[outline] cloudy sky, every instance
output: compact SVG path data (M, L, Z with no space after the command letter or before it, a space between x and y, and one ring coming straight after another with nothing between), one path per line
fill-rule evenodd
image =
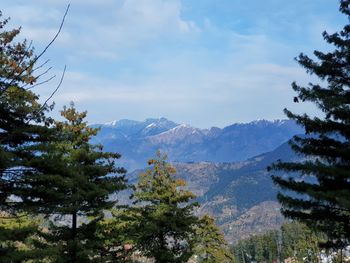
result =
M73 100L79 109L88 110L90 123L102 123L117 119L129 119L142 120L149 117L165 117L180 123L188 123L198 127L223 126L236 122L246 122L258 119L273 119L284 118L282 110L286 107L297 112L314 112L313 105L293 104L293 92L290 87L292 80L305 85L312 80L293 59L301 52L311 55L313 50L332 50L323 40L321 34L324 30L334 32L340 29L348 20L338 12L337 0L131 0L1 0L1 8L4 17L12 17L8 29L22 25L22 37L32 40L37 52L41 51L56 33L67 5L70 1L71 6L61 33L58 39L45 55L42 61L49 59L48 67L53 67L49 74L58 76L51 82L36 89L43 101L54 91L65 64L67 69L63 84L53 98L56 104L54 116L62 106Z

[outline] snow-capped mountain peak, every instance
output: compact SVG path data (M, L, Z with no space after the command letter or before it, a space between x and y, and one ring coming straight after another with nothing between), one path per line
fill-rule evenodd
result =
M106 126L117 126L115 125L119 122L116 120L112 120L114 121L107 122L102 125Z

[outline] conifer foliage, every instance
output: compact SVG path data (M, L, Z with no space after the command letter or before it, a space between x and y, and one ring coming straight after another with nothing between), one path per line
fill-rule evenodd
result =
M26 166L26 160L30 159L33 154L33 148L40 143L49 139L48 132L48 124L53 121L49 118L45 117L45 113L48 109L48 107L39 103L37 95L31 91L31 87L35 84L39 77L35 75L36 58L33 54L33 50L29 44L25 41L21 43L15 43L15 38L20 32L19 28L8 31L4 29L9 20L6 19L0 22L0 117L0 186L0 206L9 205L6 201L18 179L29 167ZM28 150L30 144L31 151Z
M323 33L323 37L327 42L335 47L334 51L325 53L318 51L314 51L315 60L302 53L295 59L309 73L316 76L320 79L320 83L310 84L306 87L302 87L293 82L292 86L298 95L294 98L294 102L312 102L323 112L323 117L312 117L306 114L301 115L295 114L288 110L285 110L286 115L305 128L306 136L295 136L291 142L293 150L306 157L304 162L278 162L272 168L300 175L302 177L273 176L274 182L283 189L296 194L292 195L287 192L279 193L278 198L283 207L282 211L284 215L303 221L318 230L324 231L329 236L329 245L343 247L350 244L350 133L350 24L346 24L340 32L332 34ZM340 0L340 11L350 20L350 0Z
M301 262L308 263L321 262L321 251L318 245L319 242L323 240L323 236L314 232L305 225L297 222L289 222L282 225L281 229L268 231L269 232L259 235L251 236L250 238L241 240L236 244L234 245L232 249L235 255L237 262L241 263L254 262Z
M47 251L47 246L41 241L40 220L32 217L29 217L24 214L17 215L16 217L5 212L0 212L0 262L23 262L23 260L43 260L48 258Z
M223 263L230 263L235 262L233 257L227 244L223 234L219 228L215 224L214 219L207 215L204 215L199 221L196 228L195 254L196 259L200 262L210 262L214 263L218 262Z
M55 224L51 225L52 234L51 241L60 247L59 257L62 262L88 262L95 254L93 241L93 234L98 220L104 217L103 211L112 208L116 202L109 199L110 195L126 187L126 181L121 174L125 173L125 169L116 167L115 160L121 157L118 153L104 152L102 146L90 144L90 140L99 130L89 127L85 121L86 112L78 112L72 104L70 107L65 107L61 114L66 120L62 122L56 122L55 126L57 130L57 140L49 144L48 150L33 160L38 168L36 173L30 175L31 181L35 188L28 188L22 198L35 212L53 216L61 215L69 219L70 224Z
M5 30L9 19L0 20L0 213L6 212L6 216L0 216L0 244L1 248L0 255L0 262L22 262L22 260L35 258L33 253L19 249L17 244L23 244L32 236L37 232L36 225L32 224L23 223L23 218L26 214L21 213L21 218L18 217L18 211L28 211L23 203L15 201L12 195L21 184L24 174L29 171L36 168L28 166L28 162L36 153L43 143L48 141L52 136L49 126L53 121L44 114L51 108L44 105L40 105L38 96L31 90L37 83L41 75L40 71L41 65L37 65L37 58L33 52L33 48L26 41L20 42L16 42L16 38L20 33L20 29Z
M173 178L176 172L175 168L166 162L166 156L161 155L158 151L157 158L149 161L151 168L141 175L134 194L135 204L139 204L139 208L135 208L138 213L137 221L138 225L135 230L135 235L139 249L146 256L150 258L154 258L156 263L185 262L193 255L193 245L195 231L195 227L198 221L197 217L193 215L194 209L198 204L193 202L195 195L191 192L185 189L186 184L185 180Z

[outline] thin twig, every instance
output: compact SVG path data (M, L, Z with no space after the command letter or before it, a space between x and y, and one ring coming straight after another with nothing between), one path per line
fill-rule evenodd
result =
M44 109L47 105L47 103L54 95L58 90L60 87L63 81L65 75L66 69L66 64L65 66L59 83L55 89L51 94L45 101L40 108L37 113L33 115L33 117L28 119L26 123L27 124L29 124L30 121L33 120L36 114L40 114Z
M35 77L35 82L41 77L49 72L52 68L53 67L50 67L42 73ZM27 83L22 86L20 87L24 89L24 88L29 85L31 86L25 89L27 90L34 88L32 87L38 86L39 83L32 85L34 84Z
M39 110L39 112L37 113L39 113L44 109L47 104L47 103L54 95L58 90L60 87L63 81L65 74L66 70L66 66L65 64L63 71L63 73L62 73L60 81L56 88L46 100Z
M61 31L63 27L66 16L70 7L70 4L68 4L65 12L63 17L59 28L57 32L51 41L47 45L39 55L35 57L31 63L24 69L21 71L17 77L17 78L19 77L27 70L37 62L40 57L44 54L57 38ZM9 84L9 86L11 86L16 78L16 77L12 79L12 80Z
M33 72L41 68L47 64L50 60L51 59L47 59L46 61L37 67L32 70L32 72Z
M48 79L45 80L41 82L37 83L26 89L27 90L29 90L37 86L47 83L56 77L56 75L54 75Z

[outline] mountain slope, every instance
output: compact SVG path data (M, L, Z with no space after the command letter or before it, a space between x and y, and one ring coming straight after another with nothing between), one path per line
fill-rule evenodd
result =
M210 214L214 216L217 222L225 232L227 240L232 244L242 238L279 227L284 220L279 211L279 206L276 199L277 189L271 179L271 174L266 171L267 166L279 159L290 161L299 159L290 148L287 142L270 152L262 154L242 162L228 163L212 163L208 162L190 163L173 163L177 171L177 177L185 179L188 183L188 188L196 194L201 205L197 213L204 214ZM138 174L142 171L138 170L128 175L130 182L135 184Z
M273 183L271 179L271 173L267 172L266 168L272 163L280 159L287 161L298 160L299 158L291 149L288 143L284 143L273 151L260 155L242 162L213 164L209 163L203 164L176 164L178 176L186 179L189 183L189 187L198 195L198 199L201 204L200 213L207 213L213 215L218 223L224 231L229 242L233 243L242 238L247 236L279 227L284 220L279 211L279 206L276 199L278 189Z

